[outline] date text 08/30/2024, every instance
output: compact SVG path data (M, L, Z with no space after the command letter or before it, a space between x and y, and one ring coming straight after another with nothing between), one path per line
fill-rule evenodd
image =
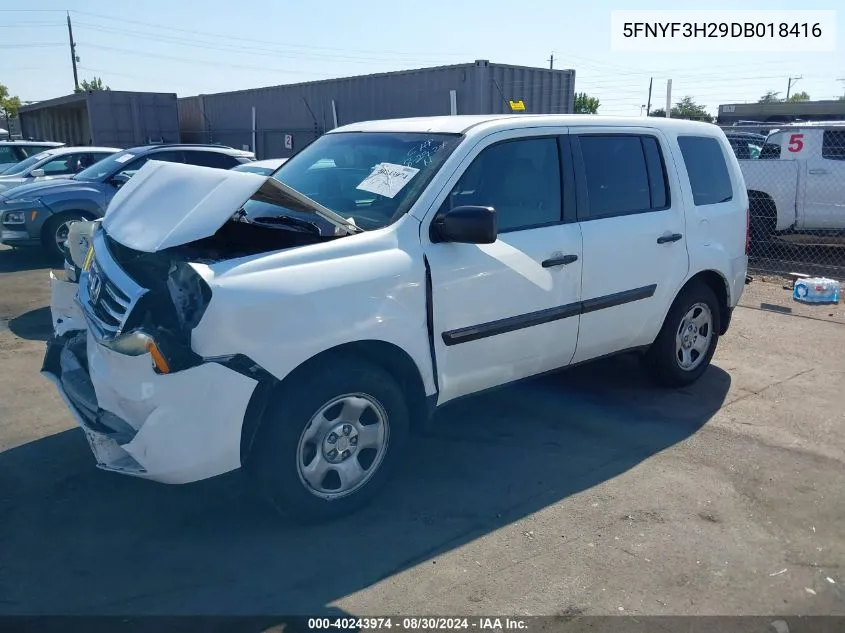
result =
M528 629L526 621L518 618L482 617L404 617L400 618L390 617L342 617L338 618L308 618L308 630L350 630L354 631L363 630L417 630L421 631L438 630L477 630L490 631L523 630Z

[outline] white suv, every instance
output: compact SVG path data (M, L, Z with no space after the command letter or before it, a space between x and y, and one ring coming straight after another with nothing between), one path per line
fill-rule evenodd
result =
M713 125L671 119L494 115L440 117L358 123L331 131L300 152L271 177L151 161L115 196L101 224L95 224L76 299L83 316L50 340L44 365L86 433L100 468L169 483L185 483L242 467L278 507L315 518L347 514L373 495L399 458L409 432L426 427L435 408L454 399L610 354L636 350L663 385L686 385L704 373L745 286L748 238L747 195L738 163L723 132ZM54 280L54 310L60 313L77 286Z

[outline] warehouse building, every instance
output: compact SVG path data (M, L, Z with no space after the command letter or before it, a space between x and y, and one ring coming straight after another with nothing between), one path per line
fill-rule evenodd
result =
M718 113L717 123L721 125L731 125L746 121L766 123L774 122L783 123L799 120L808 121L834 121L845 120L845 100L820 100L820 101L730 104L720 105Z
M180 142L177 97L176 93L153 93L104 90L82 92L23 106L18 110L22 136L26 138L63 142L69 145L94 145L126 148L154 142Z
M234 147L251 149L259 158L288 157L326 131L345 124L366 120L403 117L460 114L537 113L573 113L575 70L558 70L498 64L480 60L472 63L376 74L197 96L179 99L179 122L183 143L220 143Z

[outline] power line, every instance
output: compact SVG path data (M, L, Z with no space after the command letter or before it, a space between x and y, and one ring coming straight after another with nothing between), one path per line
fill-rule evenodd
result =
M298 51L291 52L286 50L263 47L215 43L196 40L192 41L179 37L147 33L140 31L107 27L78 21L74 24L84 30L92 30L107 33L118 33L129 34L140 38L170 43L183 46L228 52L244 52L254 56L278 57L282 54L286 57L294 57L314 59L325 59L333 62L362 63L377 61L388 61L390 57L365 57L346 55L330 55L319 53L305 53ZM443 60L436 59L408 58L400 61L418 61L423 64L430 63L443 63Z
M233 36L233 34L219 33L179 28L166 25L114 17L87 11L73 10L72 13L125 23L133 24L158 29L164 29L194 35L203 35L213 38L221 38L227 41L236 40L260 44L278 45L278 42ZM407 51L374 50L337 48L288 43L284 45L290 48L299 48L309 50L336 51L342 53L365 53L397 56L408 56ZM465 58L465 54L451 53L439 53L443 56Z

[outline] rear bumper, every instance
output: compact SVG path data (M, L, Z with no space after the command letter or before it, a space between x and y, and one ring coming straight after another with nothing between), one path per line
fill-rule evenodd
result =
M55 384L66 405L84 432L99 467L106 470L166 483L187 483L215 476L240 467L240 444L244 415L257 382L220 364L211 362L167 375L155 374L150 355L126 356L99 345L88 331L77 331L50 339L41 372Z

